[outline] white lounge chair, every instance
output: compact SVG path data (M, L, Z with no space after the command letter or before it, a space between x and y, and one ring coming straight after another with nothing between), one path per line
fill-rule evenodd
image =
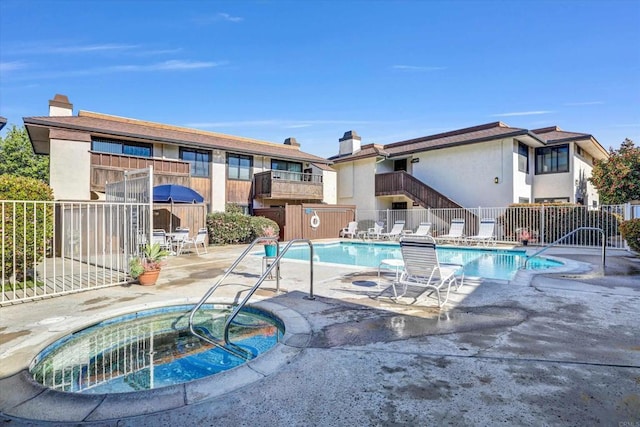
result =
M446 242L451 242L455 244L463 243L462 242L464 239L464 231L465 219L452 219L450 227L448 234L437 236L436 239L439 243Z
M496 243L494 233L496 221L492 218L481 219L478 235L470 236L466 238L468 242L475 242L478 246L481 242L485 246L491 244L495 245Z
M339 234L340 237L345 237L345 239L348 235L350 238L355 238L357 233L357 228L358 224L357 221L351 221L353 222L349 222L348 226L342 229Z
M366 238L370 238L380 239L382 231L384 227L384 223L380 221L375 222L375 223L373 228L368 228L366 235Z
M171 249L170 241L167 237L166 232L164 229L154 229L152 233L152 237L151 242L153 244L159 244L161 248L167 250Z
M404 235L413 236L427 236L431 235L431 233L432 223L428 222L421 222L418 227L415 231L406 231L405 230Z
M405 222L404 220L396 220L391 230L387 233L380 233L380 237L382 238L386 238L390 240L394 240L399 239L402 233L404 228Z
M401 252L404 263L404 270L399 279L392 284L393 292L396 299L405 295L409 286L423 288L424 290L414 297L414 302L427 291L436 292L439 308L447 302L452 284L458 284L455 274L462 266L445 266L440 264L437 256L435 240L430 236L416 238L407 236L400 239ZM402 293L398 295L397 290L398 285L402 285ZM447 291L443 301L441 297L441 291ZM462 286L463 276L461 282L457 287Z
M207 228L199 228L198 232L194 238L186 238L183 242L182 249L192 246L195 248L197 254L199 255L200 253L197 246L201 245L205 253L207 253L206 240L208 232L207 233Z
M185 243L189 238L189 228L182 228L180 229L176 229L175 233L171 233L172 239L172 246L173 250L176 255L180 255L184 248Z

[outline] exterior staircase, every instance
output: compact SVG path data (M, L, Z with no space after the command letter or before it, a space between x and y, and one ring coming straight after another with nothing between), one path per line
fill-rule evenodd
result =
M375 196L403 195L407 197L425 208L451 208L464 209L464 207L411 175L404 171L375 174Z

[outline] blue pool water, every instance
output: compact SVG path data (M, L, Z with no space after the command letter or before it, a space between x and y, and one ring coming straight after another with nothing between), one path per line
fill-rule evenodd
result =
M511 280L519 268L523 266L526 259L526 251L476 248L451 248L437 247L439 262L444 263L451 263L463 265L464 274L469 277L479 277L503 280ZM381 244L362 242L339 242L328 244L314 244L314 262L323 262L377 268L382 259L402 259L399 244ZM284 257L290 259L309 260L309 249L308 245L290 247ZM528 267L532 269L542 269L561 266L559 262L543 258L536 257L529 262Z
M72 334L51 345L41 352L31 364L30 372L36 381L50 388L66 392L91 393L118 393L152 389L185 382L222 372L245 363L246 359L235 356L196 337L189 331L188 322L189 311L193 306L173 306L139 312L107 320ZM230 329L230 342L248 352L248 358L253 358L273 347L282 338L284 328L281 322L265 313L246 307L236 318ZM228 307L206 305L195 315L194 324L211 332L212 336L222 337L226 316L231 312Z

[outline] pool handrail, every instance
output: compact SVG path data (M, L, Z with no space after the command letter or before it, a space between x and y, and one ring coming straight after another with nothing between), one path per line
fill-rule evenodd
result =
M606 247L606 236L602 228L596 227L589 227L585 226L583 227L579 227L566 234L560 238L537 251L531 255L526 258L523 269L526 269L529 261L533 258L544 252L548 249L554 246L566 238L574 234L579 231L586 230L598 231L602 236L602 252L601 250L602 267L605 267Z
M313 295L313 243L308 239L294 239L289 241L282 252L280 250L280 245L277 244L278 237L258 237L251 243L226 271L224 275L209 289L191 311L189 317L189 328L192 334L199 338L235 355L246 359L249 357L238 355L237 352L215 341L210 339L196 331L193 322L195 314L228 276L238 265L254 247L258 243L272 241L276 243L276 256L274 260L267 268L253 287L249 293L240 304L236 306L225 324L224 339L225 344L230 345L237 348L248 355L247 351L233 344L228 341L228 329L231 322L255 291L270 274L274 268L279 268L279 262L286 251L290 248L293 243L303 241L308 243L310 247L310 293L308 299L315 299ZM276 279L276 292L279 292L279 281L280 277L279 272L275 275Z

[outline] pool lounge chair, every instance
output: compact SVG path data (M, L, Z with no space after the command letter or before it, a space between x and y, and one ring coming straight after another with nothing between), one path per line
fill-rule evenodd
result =
M402 233L404 228L405 222L404 220L396 220L391 230L387 233L380 233L380 237L382 238L386 238L390 240L395 240L399 239Z
M206 241L207 235L207 228L199 228L198 232L194 238L186 238L183 242L181 249L181 251L191 246L195 248L197 254L200 255L198 248L200 244L204 250L204 253L207 253Z
M384 227L384 223L380 221L375 222L375 223L373 228L368 228L365 237L371 239L380 239L382 231Z
M357 228L358 224L357 221L353 221L348 223L348 226L342 229L339 234L340 237L345 237L345 239L348 235L350 238L355 238L357 233Z
M439 264L435 240L430 236L416 237L405 236L400 240L401 252L404 263L404 270L398 280L393 282L392 286L395 300L405 295L409 286L425 289L413 298L415 303L425 292L436 293L439 308L447 302L452 284L457 284L457 288L461 287L463 278L458 286L455 274L462 266L447 266ZM402 293L398 294L397 290L398 286L402 286ZM443 300L440 294L446 290L446 294Z
M496 221L492 218L481 219L478 235L470 236L466 238L469 243L473 242L480 246L481 242L485 247L491 244L496 245L496 240L494 234L495 227Z
M404 235L413 236L427 236L431 235L431 233L432 223L428 222L421 222L418 227L415 231L406 231L405 230Z
M438 243L450 242L454 244L459 244L463 242L464 238L464 231L465 219L452 219L450 227L448 234L437 236L436 239Z

